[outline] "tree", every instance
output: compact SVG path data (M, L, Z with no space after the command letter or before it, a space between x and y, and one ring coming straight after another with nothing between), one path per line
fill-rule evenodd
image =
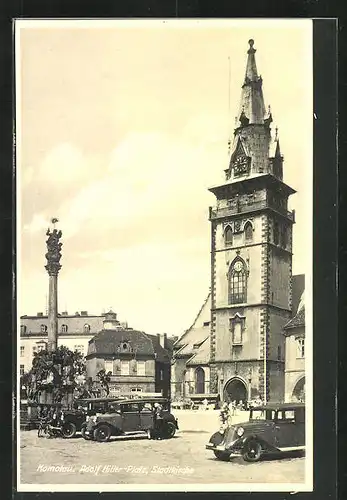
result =
M37 401L41 391L46 390L53 392L53 402L61 402L64 395L69 392L73 392L80 384L80 380L85 374L86 369L84 357L77 351L72 351L65 346L60 346L55 351L51 352L44 350L34 354L31 371L27 374L28 394L28 400Z
M112 372L110 371L106 373L105 369L101 369L97 374L97 378L98 378L102 388L105 392L106 393L106 397L108 397L110 391L109 388L109 384L111 380L111 378Z

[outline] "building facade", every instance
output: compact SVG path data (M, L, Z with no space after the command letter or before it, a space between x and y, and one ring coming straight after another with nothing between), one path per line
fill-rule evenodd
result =
M210 368L209 364L210 358L210 328L211 306L211 297L209 293L191 327L176 341L173 347L173 353L171 375L171 393L174 400L186 399L195 394L210 394Z
M103 328L104 315L89 315L87 311L82 311L70 316L66 311L58 315L58 346L64 345L73 351L77 350L85 356L88 350L88 343L91 338ZM48 316L38 312L36 316L31 316L25 315L20 317L20 373L28 372L31 369L34 353L46 349L48 341Z
M305 401L305 311L304 294L303 294L295 315L284 327L285 345L286 345L285 356L285 400L289 402Z
M89 341L88 352L86 357L87 371L87 377L91 378L93 382L98 382L98 372L103 369L112 376L109 384L110 394L137 392L158 392L166 397L170 397L171 362L173 341L164 334L152 335L126 327L118 322L116 314L111 311L105 315L102 329Z
M292 317L293 302L292 255L292 227L295 221L294 211L288 211L288 199L296 191L283 182L283 158L280 148L278 130L271 131L272 114L269 106L266 110L262 88L262 78L258 74L255 57L254 40L249 40L245 77L242 86L240 107L233 139L230 143L230 160L225 172L225 182L209 189L216 196L216 206L208 210L211 227L211 281L210 294L192 327L175 343L172 374L172 391L188 385L195 394L205 380L205 392L218 393L221 399L242 401L260 398L264 401L284 401L285 344L283 328ZM187 395L186 389L180 389L181 394Z

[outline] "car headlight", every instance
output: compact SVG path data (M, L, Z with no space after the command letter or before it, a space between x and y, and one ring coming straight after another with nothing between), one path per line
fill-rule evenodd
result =
M240 438L244 433L244 429L243 427L239 427L236 432L237 432L237 434Z

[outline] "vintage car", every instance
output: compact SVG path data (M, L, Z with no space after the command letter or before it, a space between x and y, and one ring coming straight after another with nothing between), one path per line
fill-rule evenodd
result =
M278 453L305 449L305 406L303 403L283 404L271 404L250 408L249 421L233 425L228 425L222 426L220 430L212 435L209 442L206 446L207 449L213 451L217 459L227 461L232 457L230 456L241 455L246 462L257 462L264 454Z
M98 409L94 404L94 411L89 411L86 420L81 429L82 435L85 439L92 439L101 442L109 441L111 436L128 435L136 433L144 433L150 438L158 438L165 439L172 438L178 428L178 423L174 416L170 413L170 406L169 401L165 398L143 398L123 399L119 398L114 400L104 400L103 407ZM154 406L157 402L163 407L162 418L159 426L155 414Z
M86 419L86 413L83 409L77 408L63 410L62 417L63 422L62 427L62 433L63 437L68 438L73 438L76 434L76 433L81 431L82 425Z

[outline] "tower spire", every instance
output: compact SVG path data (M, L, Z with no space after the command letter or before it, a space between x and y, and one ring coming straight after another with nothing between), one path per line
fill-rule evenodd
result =
M246 66L245 79L242 88L239 117L241 127L250 124L264 124L264 120L266 113L262 89L262 78L258 74L255 57L256 50L254 47L254 39L249 39L249 46Z

